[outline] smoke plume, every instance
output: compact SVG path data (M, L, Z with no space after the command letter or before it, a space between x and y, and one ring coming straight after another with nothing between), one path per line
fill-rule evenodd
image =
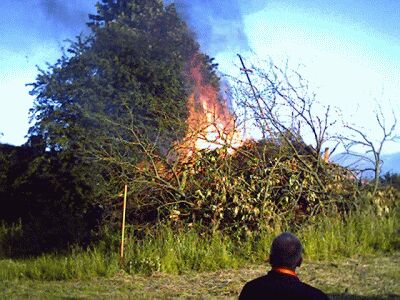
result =
M249 46L248 39L244 31L244 16L258 11L266 7L268 1L264 0L174 0L170 0L165 3L175 3L177 10L195 33L201 47L212 55L216 55L219 52L227 50L248 50Z
M83 1L79 1L49 0L42 0L39 2L39 6L44 15L51 20L52 23L57 26L61 26L65 28L75 27L77 23L82 26L87 21L88 11L84 5L83 6Z
M2 0L0 3L0 10L3 16L0 20L0 34L3 38L0 48L18 52L22 51L27 52L39 43L54 42L62 43L66 39L72 39L82 32L87 32L88 29L85 23L88 21L88 14L94 12L96 0Z

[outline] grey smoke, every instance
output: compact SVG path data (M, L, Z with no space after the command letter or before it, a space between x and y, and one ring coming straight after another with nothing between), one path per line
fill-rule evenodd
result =
M88 14L95 12L95 5L98 0L0 0L0 10L2 13L2 18L0 18L0 36L2 40L0 48L18 52L22 52L29 54L35 45L50 42L62 44L65 39L73 39L82 32L87 33L88 29L86 25L88 21Z
M225 50L249 50L249 46L248 39L244 31L244 17L248 14L253 13L265 8L267 5L267 0L168 0L166 4L174 2L177 8L178 13L188 22L190 27L194 31L199 42L203 49L213 55Z
M65 28L72 28L79 24L79 25L83 26L88 19L88 11L84 5L83 6L84 1L78 1L48 0L42 0L39 2L39 6L44 15L56 26L61 26Z
M0 47L15 51L28 51L36 41L56 41L61 44L66 39L72 39L82 32L89 32L85 24L88 20L88 13L95 13L95 4L99 0L0 0L0 10L4 16L0 20L0 36L2 40ZM178 11L191 27L202 47L202 50L214 55L223 50L247 50L249 46L247 37L244 31L244 16L267 7L267 0L163 0L167 3L175 2Z

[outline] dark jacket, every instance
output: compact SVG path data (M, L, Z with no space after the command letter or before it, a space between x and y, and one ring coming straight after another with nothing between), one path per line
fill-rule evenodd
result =
M330 300L325 293L311 286L301 282L296 276L284 274L271 270L268 274L253 280L247 283L242 290L239 297L239 300L245 300L249 299L254 300L260 299L283 300L291 300L289 299L298 300Z

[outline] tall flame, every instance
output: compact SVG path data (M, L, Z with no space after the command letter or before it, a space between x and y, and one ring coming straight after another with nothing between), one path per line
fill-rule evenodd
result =
M187 122L188 130L185 138L181 146L185 148L188 156L199 150L212 150L223 147L226 147L229 153L232 153L243 144L243 138L241 133L237 127L234 119L227 106L226 101L222 101L218 91L212 84L205 82L202 73L202 63L197 53L191 61L190 70L190 76L194 84L194 89L188 100L187 104L189 113Z

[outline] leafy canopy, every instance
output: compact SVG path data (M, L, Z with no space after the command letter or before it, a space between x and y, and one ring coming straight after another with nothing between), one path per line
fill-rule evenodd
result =
M48 65L48 70L41 70L32 86L31 94L36 96L35 106L30 112L34 123L29 132L30 136L43 135L49 148L59 150L76 150L95 144L98 148L102 137L110 137L111 131L116 136L120 134L116 128L116 123L135 127L139 135L153 143L162 151L168 148L171 143L183 135L187 116L186 101L191 87L184 73L191 56L198 51L199 47L186 25L177 15L174 5L164 6L161 0L104 0L97 5L98 13L90 16L91 35L87 37L78 36L54 65ZM210 64L204 68L209 74L210 79L216 80L212 64L207 56L203 56L206 63Z

